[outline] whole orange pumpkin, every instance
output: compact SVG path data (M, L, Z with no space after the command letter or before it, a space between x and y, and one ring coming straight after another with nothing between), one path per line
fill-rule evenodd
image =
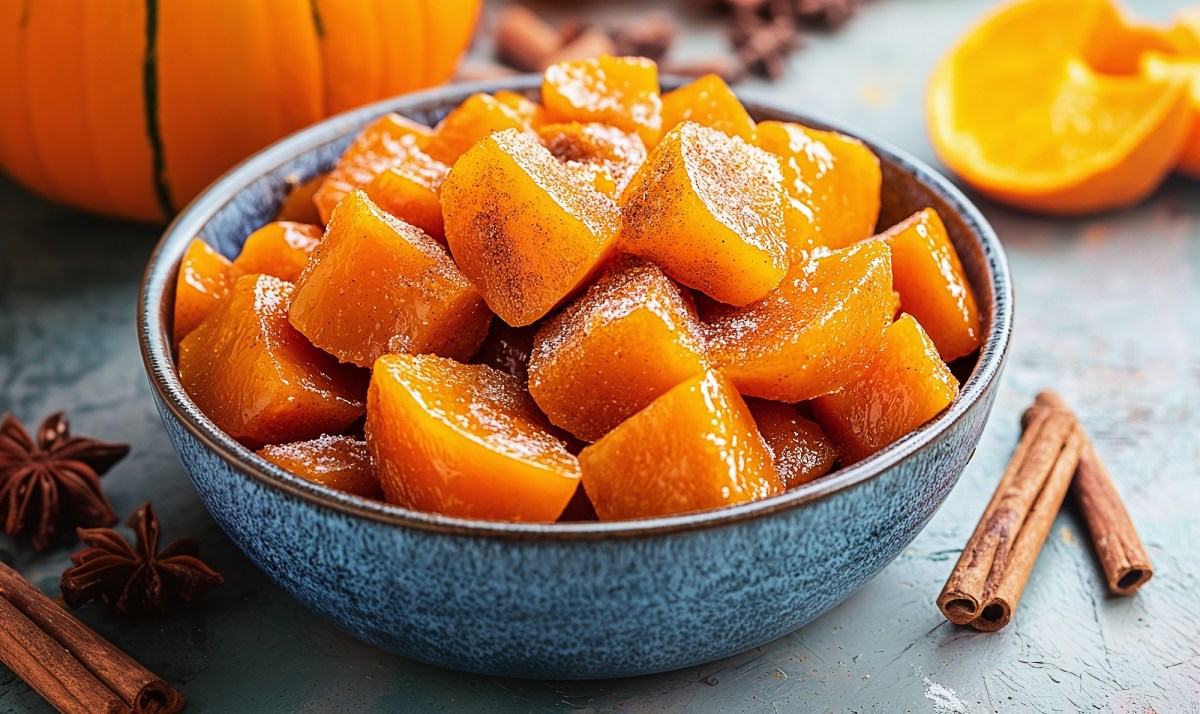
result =
M446 81L471 36L481 0L0 0L0 169L31 190L56 201L106 215L150 221L167 219L224 170L268 143L324 117L367 102Z

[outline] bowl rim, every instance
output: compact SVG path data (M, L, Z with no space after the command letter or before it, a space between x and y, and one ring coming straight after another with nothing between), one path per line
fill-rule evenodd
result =
M476 520L414 510L351 495L304 480L242 446L209 420L185 392L178 377L165 320L165 297L187 244L243 189L265 174L354 130L364 122L391 110L402 114L447 106L477 92L532 91L541 85L541 75L532 74L498 79L459 83L379 101L323 120L290 135L253 154L213 182L170 223L150 256L140 287L137 317L139 348L151 387L176 420L193 436L239 472L267 486L322 507L383 524L449 534L541 541L637 538L709 528L789 510L863 484L931 445L938 437L963 418L1001 375L1011 339L1013 320L1013 292L1009 266L999 238L977 207L949 180L922 161L888 143L817 114L796 111L758 92L738 92L740 98L755 109L785 116L787 120L836 131L865 141L876 154L915 176L943 199L977 233L994 289L990 296L992 320L976 365L952 404L933 420L861 462L773 497L717 509L633 520L538 523ZM688 78L664 76L660 81L665 89L681 86Z

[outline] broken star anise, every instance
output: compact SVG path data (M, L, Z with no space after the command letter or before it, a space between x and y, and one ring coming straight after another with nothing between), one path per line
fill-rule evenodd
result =
M119 616L162 615L176 602L187 602L221 584L224 578L199 559L199 541L194 538L182 538L158 553L159 521L150 503L146 503L133 514L127 524L135 533L137 546L131 546L124 537L109 528L79 529L78 535L88 548L70 556L74 566L63 573L60 584L65 603L73 610L94 599L108 604Z
M128 445L106 443L95 439L70 435L67 418L60 412L45 419L37 431L36 441L11 414L5 414L0 427L0 517L4 532L15 537L29 536L35 548L42 551L49 546L58 532L74 526L94 527L111 525L117 522L117 516L101 487L99 478L128 453Z

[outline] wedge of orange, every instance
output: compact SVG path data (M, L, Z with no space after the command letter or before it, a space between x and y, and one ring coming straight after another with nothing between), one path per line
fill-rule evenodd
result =
M1146 53L1142 58L1141 66L1143 73L1152 78L1179 77L1189 84L1190 129L1184 146L1175 168L1180 174L1196 179L1200 179L1200 50L1197 54L1188 56L1168 55L1155 52ZM1200 16L1196 30L1200 31Z
M984 19L943 58L932 75L927 100L929 131L935 149L945 163L979 191L1000 202L1029 210L1054 214L1081 214L1133 205L1152 192L1175 165L1192 124L1186 81L1174 74L1152 77L1139 72L1138 58L1147 50L1176 52L1171 33L1128 22L1108 0L1018 0Z

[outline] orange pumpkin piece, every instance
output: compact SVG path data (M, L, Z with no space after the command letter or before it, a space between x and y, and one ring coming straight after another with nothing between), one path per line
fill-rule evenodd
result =
M348 436L322 435L316 439L286 444L269 445L259 450L258 455L309 481L365 498L383 501L383 493L373 467L365 441Z
M747 404L758 428L772 456L774 465L787 489L809 482L829 473L838 458L838 451L818 424L801 416L795 406L787 404L756 399L746 399Z
M470 361L474 364L483 364L500 370L517 378L521 384L528 384L528 368L538 326L512 327L502 320L493 320L487 336Z
M545 70L542 88L542 100L548 121L558 123L575 121L605 123L627 132L637 133L647 147L655 146L662 132L662 102L659 92L657 65L652 61L638 57L615 57L604 55L597 58L565 61L552 65Z
M201 239L196 238L189 244L181 263L177 280L174 313L174 340L178 342L199 325L228 291L230 280L228 272L231 262Z
M884 331L892 319L893 296L890 251L886 244L876 241L828 253L805 264L795 265L781 284L764 299L741 308L718 304L707 312L709 356L744 394L792 404L832 392L855 379L870 363L882 345Z
M722 132L685 121L666 134L624 191L620 200L624 221L619 241L623 250L657 262L669 276L722 302L741 306L762 298L780 283L788 267L782 209L783 200L782 179L778 160L770 154Z
M512 326L528 325L541 318L578 288L610 252L621 216L613 200L578 181L535 137L511 129L490 135L461 156L443 185L441 195L447 242L458 265L480 292L492 310Z
M975 295L966 279L961 261L937 212L928 207L880 234L877 239L886 242L891 249L893 284L899 295L901 309L915 317L925 329L944 360L948 362L978 350L982 337L982 327Z
M662 96L662 128L664 132L685 121L692 121L740 138L749 143L755 142L755 123L728 85L717 75L709 74Z
M911 315L904 315L887 329L883 348L861 375L838 392L815 399L812 403L813 415L838 446L844 467L863 460L926 423L950 404L958 393L958 383L939 355L934 345L918 322Z
M275 219L277 221L288 221L298 223L314 225L325 225L314 202L316 192L324 182L328 174L317 174L308 180L294 184L286 196ZM289 184L294 182L289 178Z
M430 355L391 354L381 357L375 364L368 396L367 441L387 499L396 505L458 517L518 521L553 521L563 512L579 484L579 463L560 440L554 437L526 391L514 377L483 365L467 365Z
M608 125L596 123L584 124L573 123L545 125L538 130L538 134L551 153L562 163L583 175L598 191L616 199L646 159L646 149L637 134L627 133Z
M277 221L268 224L257 230L246 239L241 252L233 262L230 273L234 277L257 273L270 275L294 283L299 277L312 253L320 242L324 231L320 226L284 221Z
M486 94L475 94L470 96L449 113L438 125L426 149L428 155L451 166L464 153L479 141L494 132L508 129L527 130L526 121L507 105Z
M1180 77L1189 85L1188 100L1190 111L1190 128L1181 153L1175 164L1175 171L1192 179L1200 179L1200 35L1198 33L1195 54L1188 56L1172 56L1151 52L1146 53L1141 59L1143 73L1152 79L1166 80L1172 77ZM1200 8L1197 8L1196 31L1200 34Z
M324 225L328 223L336 205L345 195L370 183L376 176L389 168L411 166L420 174L436 172L441 164L432 160L423 150L432 136L431 129L394 113L389 113L365 128L341 156L336 165L314 195L314 200Z
M784 203L788 245L793 254L809 251L814 247L842 248L871 236L874 232L880 208L882 176L879 160L867 146L856 139L834 132L820 131L792 123L769 121L757 124L757 145L780 158L788 200Z
M344 361L367 368L385 352L433 353L460 359L470 358L486 335L491 316L479 294L455 266L445 249L422 231L383 212L360 191L352 192L336 207L325 236L299 280L289 314L291 324L319 347Z
M432 237L444 244L444 226L439 199L440 186L449 170L445 165L430 159L424 170L410 165L402 168L390 168L377 175L364 189L365 194L382 209L401 220L419 228Z
M595 441L680 382L706 370L701 327L693 306L681 293L679 288L654 265L631 259L623 265L606 273L580 298L543 324L537 334L529 366L529 389L536 403L554 424L587 441Z
M718 373L710 371L695 376L672 388L580 453L584 487L601 520L653 517L709 509L760 499L783 492L783 484L773 465L770 454L747 407L732 385Z
M545 110L542 105L528 98L522 94L508 90L501 90L494 93L494 99L508 108L523 121L528 128L537 131L546 121Z
M179 349L179 372L181 383L203 413L230 436L255 449L267 444L312 439L322 434L342 432L363 414L364 375L358 370L344 365L315 347L289 324L287 314L295 288L289 283L268 275L246 275L235 280L227 296L204 322L183 340Z

